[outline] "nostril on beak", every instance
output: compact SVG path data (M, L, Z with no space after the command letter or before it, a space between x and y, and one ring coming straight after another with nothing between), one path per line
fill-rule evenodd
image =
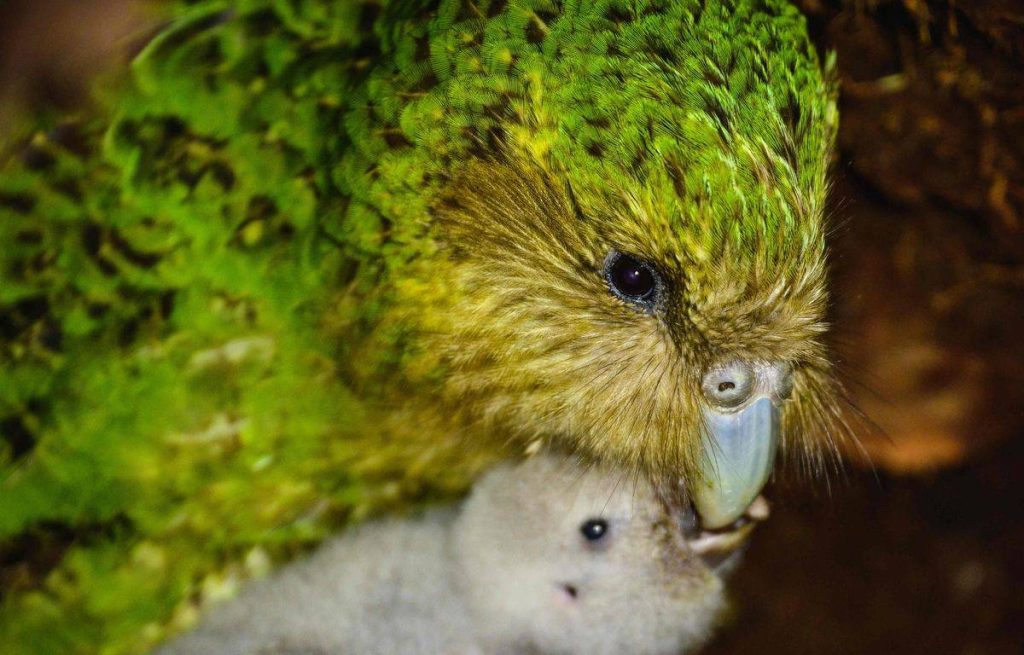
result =
M702 390L707 400L712 406L725 409L735 408L746 402L751 396L754 390L756 378L754 369L752 365L742 360L735 360L714 366L707 371L702 382Z
M763 395L769 397L776 403L786 400L791 396L794 385L793 367L788 363L751 362L739 358L714 365L706 372L702 381L702 392L712 409L731 410L746 405L750 399L756 395Z

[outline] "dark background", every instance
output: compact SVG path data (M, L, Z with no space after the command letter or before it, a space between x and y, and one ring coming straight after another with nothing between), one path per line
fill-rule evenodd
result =
M844 471L830 478L827 493L784 475L770 495L775 499L774 517L758 532L734 584L736 607L732 620L706 653L845 653L1016 654L1024 652L1024 252L1024 0L799 0L820 49L837 51L842 84L841 123L832 199L833 235L834 344L845 381L863 412L877 425L861 430L862 451L852 450ZM146 4L133 0L0 0L0 145L17 118L58 108L73 111L87 103L86 81L105 68L121 65L154 25Z

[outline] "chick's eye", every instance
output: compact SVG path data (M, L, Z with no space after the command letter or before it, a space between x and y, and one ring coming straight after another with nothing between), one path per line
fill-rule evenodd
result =
M580 530L584 537L589 541L598 541L604 537L608 530L608 523L603 519L589 519L581 525Z
M655 270L650 264L630 255L613 252L606 265L605 276L613 293L628 301L645 305L650 304L655 300L660 280Z

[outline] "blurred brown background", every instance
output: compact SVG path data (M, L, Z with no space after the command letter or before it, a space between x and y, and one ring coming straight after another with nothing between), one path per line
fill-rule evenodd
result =
M837 50L842 82L842 117L832 209L835 343L843 375L861 410L878 426L861 432L862 451L853 449L845 472L831 480L829 493L812 496L807 485L784 480L777 484L775 517L759 530L735 585L737 608L732 623L706 652L717 654L776 653L907 653L1018 654L1024 652L1024 80L1024 0L799 0L821 49ZM121 66L154 21L139 0L21 0L0 3L0 141L16 116L85 104L87 79L105 66Z

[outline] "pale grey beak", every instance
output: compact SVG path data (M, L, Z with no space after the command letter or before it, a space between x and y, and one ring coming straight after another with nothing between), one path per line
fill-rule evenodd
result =
M701 479L693 483L692 500L704 528L712 530L728 526L744 514L766 483L772 470L778 445L780 429L779 409L770 397L761 397L740 410L730 413L707 409L704 413L708 432L704 437L701 468Z

